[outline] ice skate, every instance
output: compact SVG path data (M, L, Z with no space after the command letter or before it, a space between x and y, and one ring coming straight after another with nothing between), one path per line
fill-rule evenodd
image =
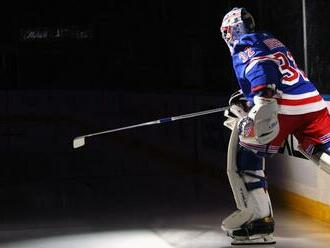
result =
M274 228L274 221L272 217L265 217L265 218L253 221L249 223L242 225L241 229L231 231L227 231L227 235L233 238L232 245L260 245L275 244L276 242L273 236Z

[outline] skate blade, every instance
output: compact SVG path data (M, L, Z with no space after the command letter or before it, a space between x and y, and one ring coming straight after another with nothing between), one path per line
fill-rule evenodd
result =
M265 236L256 235L248 238L239 239L235 239L231 244L234 246L241 246L254 245L258 246L263 245L267 247L274 247L270 245L272 245L276 244L276 240L275 242L273 235L269 235ZM270 246L267 246L268 245Z

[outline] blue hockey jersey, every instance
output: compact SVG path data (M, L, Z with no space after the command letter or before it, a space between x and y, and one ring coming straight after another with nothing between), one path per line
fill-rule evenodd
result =
M297 66L293 57L286 46L269 33L252 33L243 35L240 40L235 46L232 54L233 66L241 89L249 101L253 101L253 98L258 91L266 87L270 87L276 89L277 94L274 96L277 100L280 114L295 115L308 113L318 111L327 107L326 104L315 87L306 76Z

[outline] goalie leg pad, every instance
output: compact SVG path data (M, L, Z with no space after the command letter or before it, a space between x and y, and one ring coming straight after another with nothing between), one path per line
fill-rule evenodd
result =
M224 220L222 224L222 228L227 231L230 230L238 230L245 224L265 217L272 216L272 209L270 199L267 190L267 185L264 172L264 158L258 156L254 153L242 147L238 143L238 129L233 129L229 143L228 149L227 166L227 173L238 210Z
M308 154L301 146L298 146L298 150L307 158L311 160L313 162L323 170L329 174L330 174L330 148L329 146L330 144L326 144L326 145L321 146L316 149L315 150L312 155Z
M237 157L238 173L240 173L245 183L245 186L248 192L248 209L253 208L254 216L253 220L255 220L269 216L272 216L272 209L270 200L269 195L267 191L268 186L264 171L265 167L265 161L264 157L260 157L253 152L243 147L239 147L239 152Z
M329 174L330 174L330 155L324 152L325 153L322 153L319 159L319 164L320 168Z
M259 156L253 152L241 146L240 145L239 152L237 158L237 164L238 170L242 175L246 177L245 184L246 187L248 191L252 191L256 189L262 188L266 190L267 190L268 187L266 179L264 173L264 158Z
M316 154L313 156L316 157L318 159L318 163L321 169L330 174L330 143L326 143L321 146L321 152L317 152L317 148L316 150Z

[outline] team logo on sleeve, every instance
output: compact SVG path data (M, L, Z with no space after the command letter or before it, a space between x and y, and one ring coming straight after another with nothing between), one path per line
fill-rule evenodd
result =
M244 52L240 52L239 55L239 57L242 61L244 63L250 59L248 58L251 58L255 53L251 47L248 47L244 49Z

